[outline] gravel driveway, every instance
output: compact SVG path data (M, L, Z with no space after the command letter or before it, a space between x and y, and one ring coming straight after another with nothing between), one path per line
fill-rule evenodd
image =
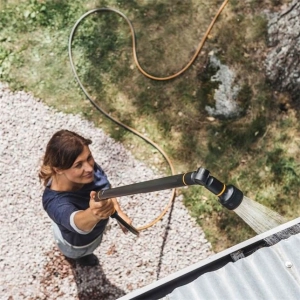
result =
M75 131L94 140L91 148L96 160L106 172L113 186L120 186L157 178L164 176L137 159L119 143L110 138L101 130L77 115L64 114L47 107L39 100L24 92L13 93L4 85L0 83L0 185L0 223L1 227L0 246L0 299L115 299L131 291L144 286L212 255L211 246L207 241L202 230L189 215L182 203L181 197L177 197L173 209L168 212L162 220L149 229L142 231L139 237L130 234L124 235L114 220L110 221L101 246L94 252L100 258L100 265L96 267L81 267L65 259L56 248L52 236L50 220L42 208L41 199L43 188L39 182L37 175L41 158L44 152L46 143L55 131L63 128ZM122 206L133 221L133 225L138 227L153 220L170 199L171 190L118 198Z

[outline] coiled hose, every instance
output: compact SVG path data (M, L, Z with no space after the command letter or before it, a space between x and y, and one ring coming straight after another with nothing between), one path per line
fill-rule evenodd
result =
M227 4L229 0L225 0L220 7L210 24L205 34L200 42L194 55L191 59L186 66L176 73L170 76L164 77L156 77L151 75L144 71L140 65L137 57L136 48L136 43L135 32L132 24L125 14L113 8L99 8L93 9L87 12L80 17L76 22L72 29L69 37L68 50L69 58L71 66L74 76L83 92L88 99L95 108L112 121L141 138L158 150L162 155L167 162L170 168L172 175L175 175L175 171L172 163L168 156L162 148L151 140L133 128L132 128L121 122L117 119L111 116L97 104L93 98L89 94L82 83L78 75L73 61L72 48L72 42L77 29L80 23L86 18L90 15L99 12L107 11L116 13L125 19L129 26L131 31L133 55L134 61L137 67L142 74L147 77L154 80L163 81L169 80L179 76L187 70L193 63L199 54L209 34L217 19ZM146 229L152 226L158 222L166 213L171 206L175 198L176 193L176 189L172 189L172 193L169 202L160 214L153 221L136 229L139 231Z

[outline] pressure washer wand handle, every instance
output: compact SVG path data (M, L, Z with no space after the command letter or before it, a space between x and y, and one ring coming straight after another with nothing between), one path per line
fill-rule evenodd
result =
M162 190L198 184L203 186L218 197L221 204L228 209L233 210L239 206L243 198L243 193L239 189L232 185L226 185L214 177L210 175L210 173L207 169L200 167L197 171L181 174L133 184L110 189L102 190L96 192L95 201L99 201L111 198L141 193L145 193Z

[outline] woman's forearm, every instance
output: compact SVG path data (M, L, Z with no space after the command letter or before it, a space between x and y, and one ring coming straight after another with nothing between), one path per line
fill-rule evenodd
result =
M90 207L85 210L77 212L74 217L74 221L75 225L78 229L83 231L86 232L90 232L100 220L107 219L114 213L115 209L115 205L111 199L109 199L97 202L94 200L96 192L92 191L90 194L90 201L89 206Z
M97 216L93 214L90 208L87 209L82 211L78 211L74 216L74 222L76 227L80 230L86 232L90 232L101 219Z
M99 206L101 204L93 202L93 205L87 209L82 211L78 211L74 216L74 223L77 228L82 231L87 232L87 233L91 231L100 220L109 218L110 215L115 211L117 211L120 216L128 222L131 223L131 221L127 216L122 210L116 198L114 198L105 201L112 203L110 205L106 205L106 208L103 207L99 208L95 208L95 206Z

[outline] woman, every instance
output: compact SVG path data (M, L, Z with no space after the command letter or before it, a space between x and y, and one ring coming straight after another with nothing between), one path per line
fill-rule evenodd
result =
M97 202L93 199L97 191L109 188L110 184L105 174L99 165L95 162L89 147L92 141L81 136L74 132L66 130L60 130L54 134L48 143L42 165L39 173L39 177L44 184L45 188L43 195L43 206L48 215L52 219L54 236L58 247L66 257L76 259L76 261L82 265L95 266L99 261L93 252L101 243L103 232L108 222L108 218L116 211L127 223L131 224L131 220L124 214L115 198ZM126 229L121 225L123 232L126 233Z

